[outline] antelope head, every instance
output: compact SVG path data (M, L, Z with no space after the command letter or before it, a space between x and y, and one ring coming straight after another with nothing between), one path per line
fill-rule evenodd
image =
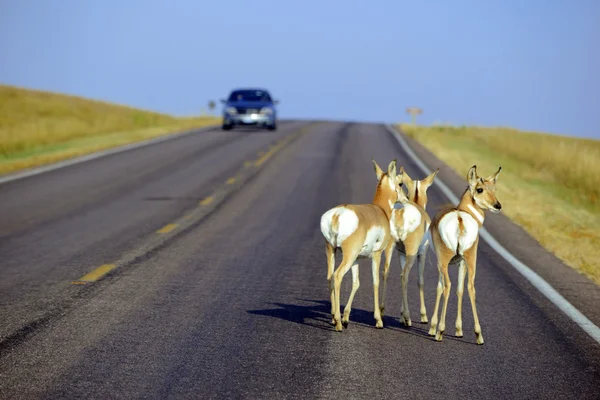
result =
M397 174L396 165L396 159L390 162L387 173L385 174L373 158L372 160L378 182L378 184L374 202L378 200L380 201L385 200L385 204L389 206L391 210L395 203L408 201L408 199L400 187L404 170L402 166L400 168L400 172Z
M411 179L409 175L405 171L402 177L402 181L400 185L406 187L408 194L409 200L419 205L424 209L426 209L427 201L427 190L432 184L439 171L439 167L437 169L425 178L421 180L415 180Z
M469 183L469 190L474 202L479 208L496 213L500 212L502 206L495 194L496 190L496 184L497 178L501 170L500 166L498 171L485 179L478 176L476 169L476 164L469 169L467 175L467 179Z

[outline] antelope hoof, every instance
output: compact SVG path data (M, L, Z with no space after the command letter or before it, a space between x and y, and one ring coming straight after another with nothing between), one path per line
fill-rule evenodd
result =
M335 329L337 332L341 332L343 329L343 327L341 323L337 322L336 321L336 325Z
M349 321L347 320L343 320L342 322L342 326L345 328L347 328L349 323Z
M435 340L439 342L441 342L442 341L443 333L438 331L435 336Z
M478 336L477 334L476 340L478 345L482 345L484 344L484 340L482 335L480 333Z
M421 317L420 322L424 324L426 324L430 321L428 321L428 317L425 315L421 315Z
M428 333L429 336L435 336L436 334L436 326L431 326Z
M464 337L463 336L463 332L461 328L460 331L458 328L456 331L455 337L460 338Z
M344 312L343 316L342 317L342 321L341 321L345 328L348 325L349 321L349 312Z
M403 317L403 322L406 327L410 327L412 326L412 322L410 318L407 318Z
M376 328L381 329L383 328L383 324L382 320L378 320L377 322L376 320Z

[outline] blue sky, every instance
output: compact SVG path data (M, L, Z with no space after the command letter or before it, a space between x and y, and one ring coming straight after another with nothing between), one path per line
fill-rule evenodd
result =
M0 1L0 83L74 94L180 115L199 113L209 99L223 99L231 88L242 86L263 86L281 100L280 115L284 118L324 118L381 122L407 121L406 106L417 105L425 110L419 121L461 124L499 125L564 134L600 138L600 23L600 0L508 0L501 2L463 1L344 1L336 0L272 1L114 0L12 0Z

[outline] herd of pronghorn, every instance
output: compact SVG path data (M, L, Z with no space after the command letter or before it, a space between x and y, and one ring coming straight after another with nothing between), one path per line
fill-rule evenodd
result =
M451 285L448 270L449 264L459 264L457 296L458 304L456 323L456 337L462 337L462 302L465 275L468 269L468 291L474 318L474 330L478 345L484 342L475 302L476 291L474 287L479 233L484 221L484 211L500 212L501 205L495 195L497 178L501 169L485 179L478 176L476 166L471 167L467 174L468 185L458 205L441 211L431 219L426 212L427 190L439 172L439 168L423 180L412 180L401 166L398 174L395 159L389 164L387 173L372 159L378 183L372 204L342 204L327 211L321 216L320 227L326 240L327 272L331 301L332 322L338 332L348 325L352 302L359 285L358 259L371 258L374 295L374 316L377 328L382 328L385 303L386 284L394 246L398 251L400 259L402 298L401 314L404 325L412 326L407 299L407 284L409 273L415 261L418 261L419 269L420 315L422 324L428 322L423 292L424 282L423 272L427 253L431 240L435 250L439 275L434 310L428 333L440 342L445 331L446 314ZM342 318L340 314L340 292L342 277L352 268L352 289ZM382 295L379 303L379 268L383 251L385 251ZM334 273L335 255L338 248L342 249L343 259ZM445 296L440 319L438 324L438 311L442 292ZM405 194L403 186L408 190Z

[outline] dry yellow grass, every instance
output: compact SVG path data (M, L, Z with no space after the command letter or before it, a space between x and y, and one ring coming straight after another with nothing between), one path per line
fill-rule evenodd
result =
M0 85L0 174L40 165L60 160L183 130L199 127L219 124L221 119L214 117L195 117L183 118L77 97Z
M502 165L502 173L498 183L498 195L503 204L503 212L516 223L521 226L545 248L561 259L568 265L587 276L600 285L600 207L600 145L600 141L519 131L503 128L459 127L442 126L416 127L401 125L403 132L417 140L462 176L475 163L481 173L492 172Z

